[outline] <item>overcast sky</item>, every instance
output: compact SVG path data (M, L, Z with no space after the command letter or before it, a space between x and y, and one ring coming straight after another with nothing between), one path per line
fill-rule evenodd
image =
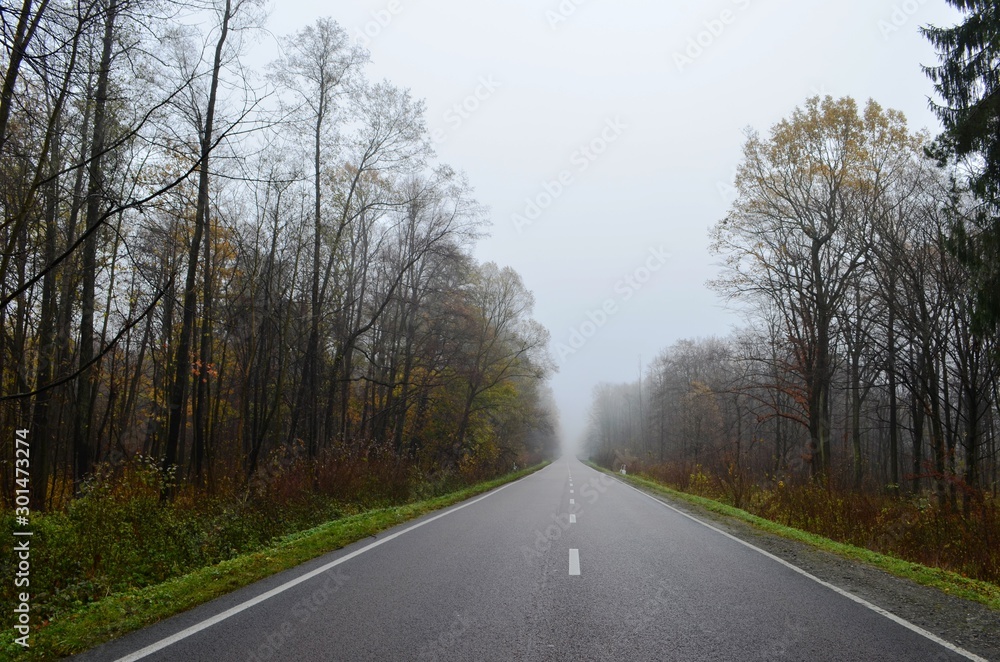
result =
M593 386L602 381L630 381L661 350L679 339L727 334L739 320L704 283L715 274L717 260L708 251L708 229L725 214L746 126L764 132L812 95L852 96L904 111L912 128L939 129L927 105L933 89L919 66L935 64L934 52L917 31L922 24L954 24L958 15L941 0L842 0L838 3L767 0L717 0L693 3L641 0L369 0L327 4L288 0L274 4L268 27L276 36L292 33L325 14L336 20L370 48L370 78L386 78L426 100L428 126L435 136L439 160L467 173L480 201L491 209L491 237L478 244L477 258L515 267L536 297L535 317L552 333L552 352L560 371L551 378L569 443L582 433ZM262 43L259 56L274 44Z

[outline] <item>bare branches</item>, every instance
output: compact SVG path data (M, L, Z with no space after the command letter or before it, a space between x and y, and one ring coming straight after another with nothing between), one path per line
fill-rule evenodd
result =
M259 0L218 0L162 6L139 0L96 0L73 3L31 0L3 18L11 22L1 109L0 268L0 429L29 418L37 423L36 448L44 476L83 479L94 465L142 451L189 482L206 487L228 472L236 484L253 476L267 455L304 443L316 459L329 448L391 444L398 456L425 469L493 471L528 452L555 445L552 405L538 384L550 367L544 348L547 332L531 319L531 297L513 271L475 263L469 254L486 218L463 175L433 162L422 102L390 82L370 83L363 74L368 57L333 20L323 19L289 38L263 89L241 59L242 37L259 26ZM51 493L42 487L32 497L43 509Z

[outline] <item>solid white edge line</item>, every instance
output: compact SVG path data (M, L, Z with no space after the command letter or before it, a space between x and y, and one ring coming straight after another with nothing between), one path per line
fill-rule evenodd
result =
M364 547L348 554L242 603L130 654L120 658L115 662L134 662L227 619L293 587L321 574L376 547L416 529L486 499L511 486L545 470L543 469L501 486L471 501L452 507L445 511L396 533L391 534Z
M918 626L864 599L819 578L791 563L781 558L678 509L670 504L616 478L612 477L621 484L693 521L765 556L833 591L936 643L953 652L976 662L988 662L988 660L949 642Z
M581 574L580 567L579 550L571 548L569 551L569 569L568 574L571 576L577 576Z

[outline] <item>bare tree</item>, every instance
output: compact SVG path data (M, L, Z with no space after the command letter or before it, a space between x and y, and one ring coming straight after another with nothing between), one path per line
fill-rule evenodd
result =
M866 210L872 196L879 193L881 172L871 165L884 149L916 154L920 143L907 135L902 115L870 103L861 117L852 98L820 100L817 96L773 128L767 140L750 133L736 180L739 196L728 216L715 227L713 249L727 257L726 274L713 285L726 295L768 298L782 314L786 334L793 343L798 371L806 387L808 428L817 450L814 473L821 478L829 475L831 454L831 406L834 371L833 357L837 317L865 260L869 244Z
M320 360L320 323L322 315L321 272L325 220L323 175L325 164L325 149L335 137L336 119L342 124L345 118L336 118L341 98L355 91L360 83L360 67L368 61L368 53L353 43L346 31L335 20L320 17L314 25L308 26L285 40L285 55L272 65L279 84L295 93L297 107L294 111L311 130L313 177L313 240L309 338L303 363L301 411L306 421L308 444L311 454L316 454L319 416L315 401L305 395L315 392L319 384ZM337 231L338 236L343 232L343 224Z

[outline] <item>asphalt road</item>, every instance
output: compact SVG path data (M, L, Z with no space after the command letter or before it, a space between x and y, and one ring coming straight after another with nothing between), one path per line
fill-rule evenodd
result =
M79 660L293 661L330 660L810 660L979 660L857 599L578 462L567 457L526 478L465 503L406 524L283 573L79 656Z

